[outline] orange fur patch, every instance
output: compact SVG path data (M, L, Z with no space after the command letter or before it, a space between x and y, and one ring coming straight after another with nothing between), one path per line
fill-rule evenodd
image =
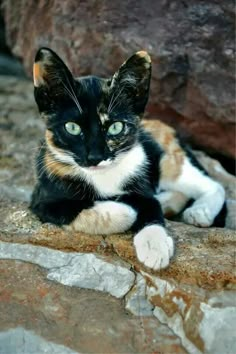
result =
M62 178L71 175L72 171L73 173L71 166L70 166L59 161L56 161L52 155L50 153L46 152L44 158L44 164L49 176L52 175L52 176L56 176Z
M176 134L174 129L160 121L156 121L152 123L154 124L149 123L149 122L145 124L147 129L151 131L154 137L163 149L165 153L160 162L161 172L161 179L166 180L176 180L181 173L185 155L185 151L181 148L176 138Z
M45 154L44 159L45 167L49 173L49 174L57 176L62 178L68 176L73 175L73 167L65 163L59 161L55 159L53 155L49 152L47 151ZM57 147L56 146L53 141L53 135L51 131L47 130L46 130L45 134L45 138L47 145L52 147L52 148L57 150L59 153L63 153L63 150Z

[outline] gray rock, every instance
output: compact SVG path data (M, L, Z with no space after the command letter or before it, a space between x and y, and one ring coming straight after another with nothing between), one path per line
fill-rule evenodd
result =
M7 331L0 332L0 354L78 354L78 353L62 345L59 345L52 342L46 340L30 331L20 327L18 328L11 329Z
M19 61L17 59L7 55L1 54L0 57L0 75L12 75L21 77L25 77L25 73L23 67Z
M5 199L16 201L25 202L29 202L32 192L32 188L31 188L27 186L22 186L8 185L10 186L5 185L1 185L0 188L0 195Z
M133 284L136 276L131 271L115 262L111 263L107 262L100 257L98 257L93 254L76 254L67 265L60 268L51 270L48 274L48 279L60 282L65 285L76 286L83 288L92 289L110 293L112 295L118 298L122 297L129 291Z
M36 264L47 269L58 267L59 268L64 266L70 262L73 256L73 253L67 253L38 246L27 245L14 243L10 243L0 242L0 259L12 259L24 261Z
M134 273L128 269L124 262L113 261L109 262L103 257L97 256L93 254L69 253L50 249L43 247L10 243L0 242L0 258L5 259L15 259L25 261L36 264L42 267L49 269L48 279L70 286L77 286L81 288L93 289L106 292L118 298L122 297L130 290L134 283L135 277Z
M126 296L125 300L126 302L126 309L130 311L133 314L137 316L153 316L153 310L154 306L148 301L146 293L146 289L147 287L145 279L143 278L141 274L137 274L136 280L136 284Z
M229 354L236 353L236 302L234 297L234 307L229 306L229 307L222 308L212 307L208 304L201 303L201 310L203 311L204 315L203 319L199 326L199 331L202 338L204 342L206 352L210 354ZM221 301L222 304L222 298Z

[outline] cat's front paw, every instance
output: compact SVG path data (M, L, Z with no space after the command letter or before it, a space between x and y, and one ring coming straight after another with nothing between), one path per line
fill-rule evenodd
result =
M134 244L139 261L151 269L158 270L162 268L165 268L169 265L170 259L173 255L174 251L174 246L173 239L167 235L165 228L159 225L151 225L143 228L134 238Z
M186 223L189 224L201 227L208 227L212 225L214 220L212 217L212 214L209 208L203 205L202 206L198 205L200 206L193 206L185 210L183 214L183 218Z

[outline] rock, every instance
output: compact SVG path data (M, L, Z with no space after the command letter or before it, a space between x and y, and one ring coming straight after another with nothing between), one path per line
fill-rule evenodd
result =
M213 354L218 353L234 353L236 349L236 336L234 331L236 323L236 314L235 291L223 292L216 293L194 287L191 288L187 285L177 283L173 280L164 280L157 277L151 277L146 275L147 282L149 285L147 289L147 295L151 303L156 306L153 313L162 323L166 324L172 329L174 333L180 337L183 345L190 354L205 353Z
M147 115L153 118L157 117L175 126L192 144L231 157L235 157L235 100L234 57L235 48L234 41L234 1L223 2L219 0L200 2L196 0L184 1L159 1L154 3L150 0L137 2L133 0L116 2L112 4L107 0L102 2L92 1L78 5L75 0L66 3L62 0L54 0L46 3L29 0L15 2L11 0L3 3L7 42L13 53L22 60L29 76L32 72L32 65L36 50L41 46L49 46L58 52L68 64L76 75L94 74L104 76L111 75L126 58L136 51L145 48L151 53L153 64L153 72L151 92Z
M187 354L182 347L179 340L168 327L162 324L154 317L145 318L133 316L125 311L122 300L101 292L66 286L47 280L45 271L41 268L30 263L12 260L0 260L0 311L1 315L0 328L0 354L13 354L16 343L18 343L18 349L22 348L22 337L24 333L26 351L18 351L14 354L43 354L43 348L50 348L47 353L51 354L55 348L61 348L60 354L69 352L84 353L129 353L133 354L140 353L153 353L157 351L165 353ZM28 347L29 341L32 347L40 346L40 350L30 351Z
M226 196L227 200L236 200L236 177L227 172L217 160L211 158L201 151L194 151L194 153L196 157L209 174L212 177L221 183L224 187L226 192Z
M146 294L146 287L147 287L145 279L140 275L142 274L137 274L136 279L135 285L134 286L131 290L126 296L125 298L126 306L125 304L126 309L130 311L133 314L137 316L153 316L153 306L148 300Z
M217 160L208 157L207 155L200 151L194 151L195 155L204 168L208 171L209 175L213 177L214 179L218 181L224 186L226 193L227 214L226 223L226 227L232 229L236 230L236 216L235 218L236 212L236 178L227 172Z
M6 55L0 53L0 75L5 75L14 76L25 77L25 73L23 68L21 64L16 59L16 58Z
M199 326L200 334L205 344L205 349L207 353L222 354L222 353L229 354L236 352L236 336L235 329L236 321L236 317L235 296L233 299L231 307L224 301L224 297L222 297L220 303L213 304L213 307L207 304L201 303L201 309L203 313L203 318ZM227 298L227 293L225 297Z
M73 351L68 348L64 346L53 343L45 340L32 332L19 327L20 328L11 329L7 331L0 332L0 353L9 354L21 354L26 353L31 354L35 353L66 354L77 354L78 352Z
M109 262L103 257L98 257L92 254L69 253L48 249L44 247L37 247L29 245L24 245L0 242L0 259L13 259L20 260L36 264L49 270L48 273L47 278L69 286L77 286L81 288L92 289L110 293L112 295L118 298L124 297L133 285L135 277L134 273L129 270L126 265L121 265L121 262L115 261Z
M156 317L160 319L161 323L168 325L169 328L172 328L179 338L181 338L181 342L182 344L189 354L201 354L202 352L197 349L188 339L185 334L184 329L182 324L182 320L181 316L177 313L173 315L171 319L167 317L165 313L160 307L156 307L153 312Z
M92 289L110 293L112 295L118 298L123 298L134 284L135 275L126 267L119 265L119 262L115 262L109 263L103 259L91 254L76 254L71 260L68 265L56 270L52 269L48 274L48 279L57 281L65 285L76 286L81 288Z
M4 22L1 11L1 3L0 5L0 75L10 75L15 76L24 77L25 75L23 68L21 64L17 59L13 57L6 43Z

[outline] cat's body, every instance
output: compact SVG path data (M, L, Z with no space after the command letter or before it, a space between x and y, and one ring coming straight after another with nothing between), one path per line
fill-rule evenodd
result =
M67 68L56 54L48 49L41 49L37 54L34 69L35 98L40 111L45 118L47 127L37 160L37 169L38 181L32 197L31 208L42 221L66 226L67 229L99 234L107 234L129 230L136 232L134 243L139 260L150 268L159 269L167 266L174 250L173 241L167 234L164 225L163 211L166 215L175 215L184 209L190 199L194 199L193 204L184 211L184 220L188 223L204 227L211 226L224 205L225 192L221 185L211 179L197 163L191 153L184 148L177 138L174 129L158 121L158 137L156 142L141 126L140 122L148 97L151 68L150 58L146 52L138 52L125 63L121 67L112 79L106 80L91 76L75 80Z

